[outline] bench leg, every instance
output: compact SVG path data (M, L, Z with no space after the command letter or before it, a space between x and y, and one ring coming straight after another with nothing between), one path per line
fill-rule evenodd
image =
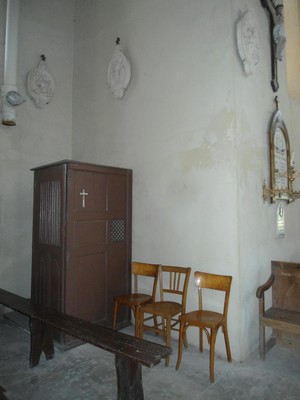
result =
M116 355L115 358L115 362L117 375L117 379L118 395L117 400L144 400L142 381L142 368L140 364L136 361L123 357Z
M8 400L6 396L3 394L7 391L1 386L0 387L0 400Z
M265 327L260 321L259 324L259 347L260 357L263 361L265 358Z
M29 364L31 368L39 364L40 357L43 351L47 360L52 359L54 355L54 349L52 333L51 328L45 323L36 319L32 318L30 320L31 342Z

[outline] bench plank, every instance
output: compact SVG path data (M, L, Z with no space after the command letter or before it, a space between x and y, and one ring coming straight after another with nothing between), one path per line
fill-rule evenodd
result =
M67 315L51 311L46 311L43 316L43 320L52 326L85 342L94 345L119 356L128 357L148 367L152 367L158 364L162 358L166 357L170 354L171 349L161 345L141 339L119 332Z
M261 319L265 326L268 326L277 329L283 330L289 332L296 333L300 334L300 313L294 311L281 309L272 307L266 311Z
M32 318L38 317L39 312L40 314L40 309L32 304L30 300L0 288L0 304L1 304L28 317L34 317Z
M136 361L147 367L152 367L158 364L162 358L167 357L171 352L171 348L141 339L94 324L69 315L50 310L41 309L30 302L30 300L14 294L0 288L0 303L31 318L41 321L49 325L81 340L120 356L127 357Z

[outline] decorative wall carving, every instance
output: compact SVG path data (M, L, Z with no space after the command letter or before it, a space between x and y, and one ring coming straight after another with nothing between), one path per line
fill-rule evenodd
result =
M118 38L116 42L116 47L112 58L110 62L108 67L107 80L112 92L116 98L122 98L127 87L129 83L131 74L131 69L130 64L128 60L124 54L120 45L120 39Z
M27 76L27 87L29 94L38 108L42 108L51 101L54 93L55 88L55 84L53 79L47 69L46 57L42 55L41 60L36 68L32 69Z
M244 66L244 68L246 75L250 75L254 73L256 69L259 64L260 59L261 47L260 40L257 31L257 29L253 21L252 12L246 7L239 20L237 24L237 41L239 54Z

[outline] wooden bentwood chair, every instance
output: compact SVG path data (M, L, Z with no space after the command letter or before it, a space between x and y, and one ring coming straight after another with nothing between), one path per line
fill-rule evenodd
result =
M185 312L187 291L189 279L191 271L191 267L185 267L169 266L161 265L160 284L160 301L147 304L140 309L140 338L143 338L144 332L147 331L151 331L164 336L165 338L166 346L170 347L171 337L171 330L179 331L179 325L177 329L176 327L179 323L179 316ZM155 324L151 325L144 323L152 318ZM165 360L165 365L169 366L169 356ZM157 317L161 317L161 322L157 323ZM150 317L145 318L145 314L149 314ZM186 341L185 344L187 346Z
M132 262L133 288L133 293L128 294L119 296L114 299L114 311L113 316L112 329L115 330L116 329L116 325L118 309L120 305L126 306L132 310L135 320L135 336L138 337L139 335L139 312L141 307L146 304L152 302L155 298L160 266L159 264L153 264L138 262ZM138 284L138 278L143 276L148 278L152 278L153 283L152 286L152 293L147 294L143 293L139 293Z
M185 339L186 335L186 331L189 326L194 326L199 327L199 344L200 352L203 352L203 330L207 337L210 348L210 381L214 383L214 364L215 342L219 328L221 327L224 335L227 356L228 362L231 362L231 354L227 326L227 316L231 285L232 280L232 276L217 275L203 272L195 272L194 276L195 280L195 284L198 288L199 306L199 310L188 312L180 317L180 329L178 355L176 369L178 370L181 362L182 354L182 343ZM202 289L210 289L225 292L223 309L223 313L220 313L203 309L202 304Z

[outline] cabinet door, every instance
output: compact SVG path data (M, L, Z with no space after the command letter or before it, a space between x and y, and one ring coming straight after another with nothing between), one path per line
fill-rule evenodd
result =
M106 212L106 179L104 174L82 171L78 171L70 169L68 175L67 241L66 280L66 296L65 312L91 322L101 322L105 320L106 316L105 306L107 270L106 263L106 247L107 225L105 216Z
M86 320L111 327L113 303L114 296L128 292L128 265L126 261L127 251L126 217L128 197L126 188L127 184L126 175L122 175L71 169L68 176L67 239L66 284L66 295L65 312Z

